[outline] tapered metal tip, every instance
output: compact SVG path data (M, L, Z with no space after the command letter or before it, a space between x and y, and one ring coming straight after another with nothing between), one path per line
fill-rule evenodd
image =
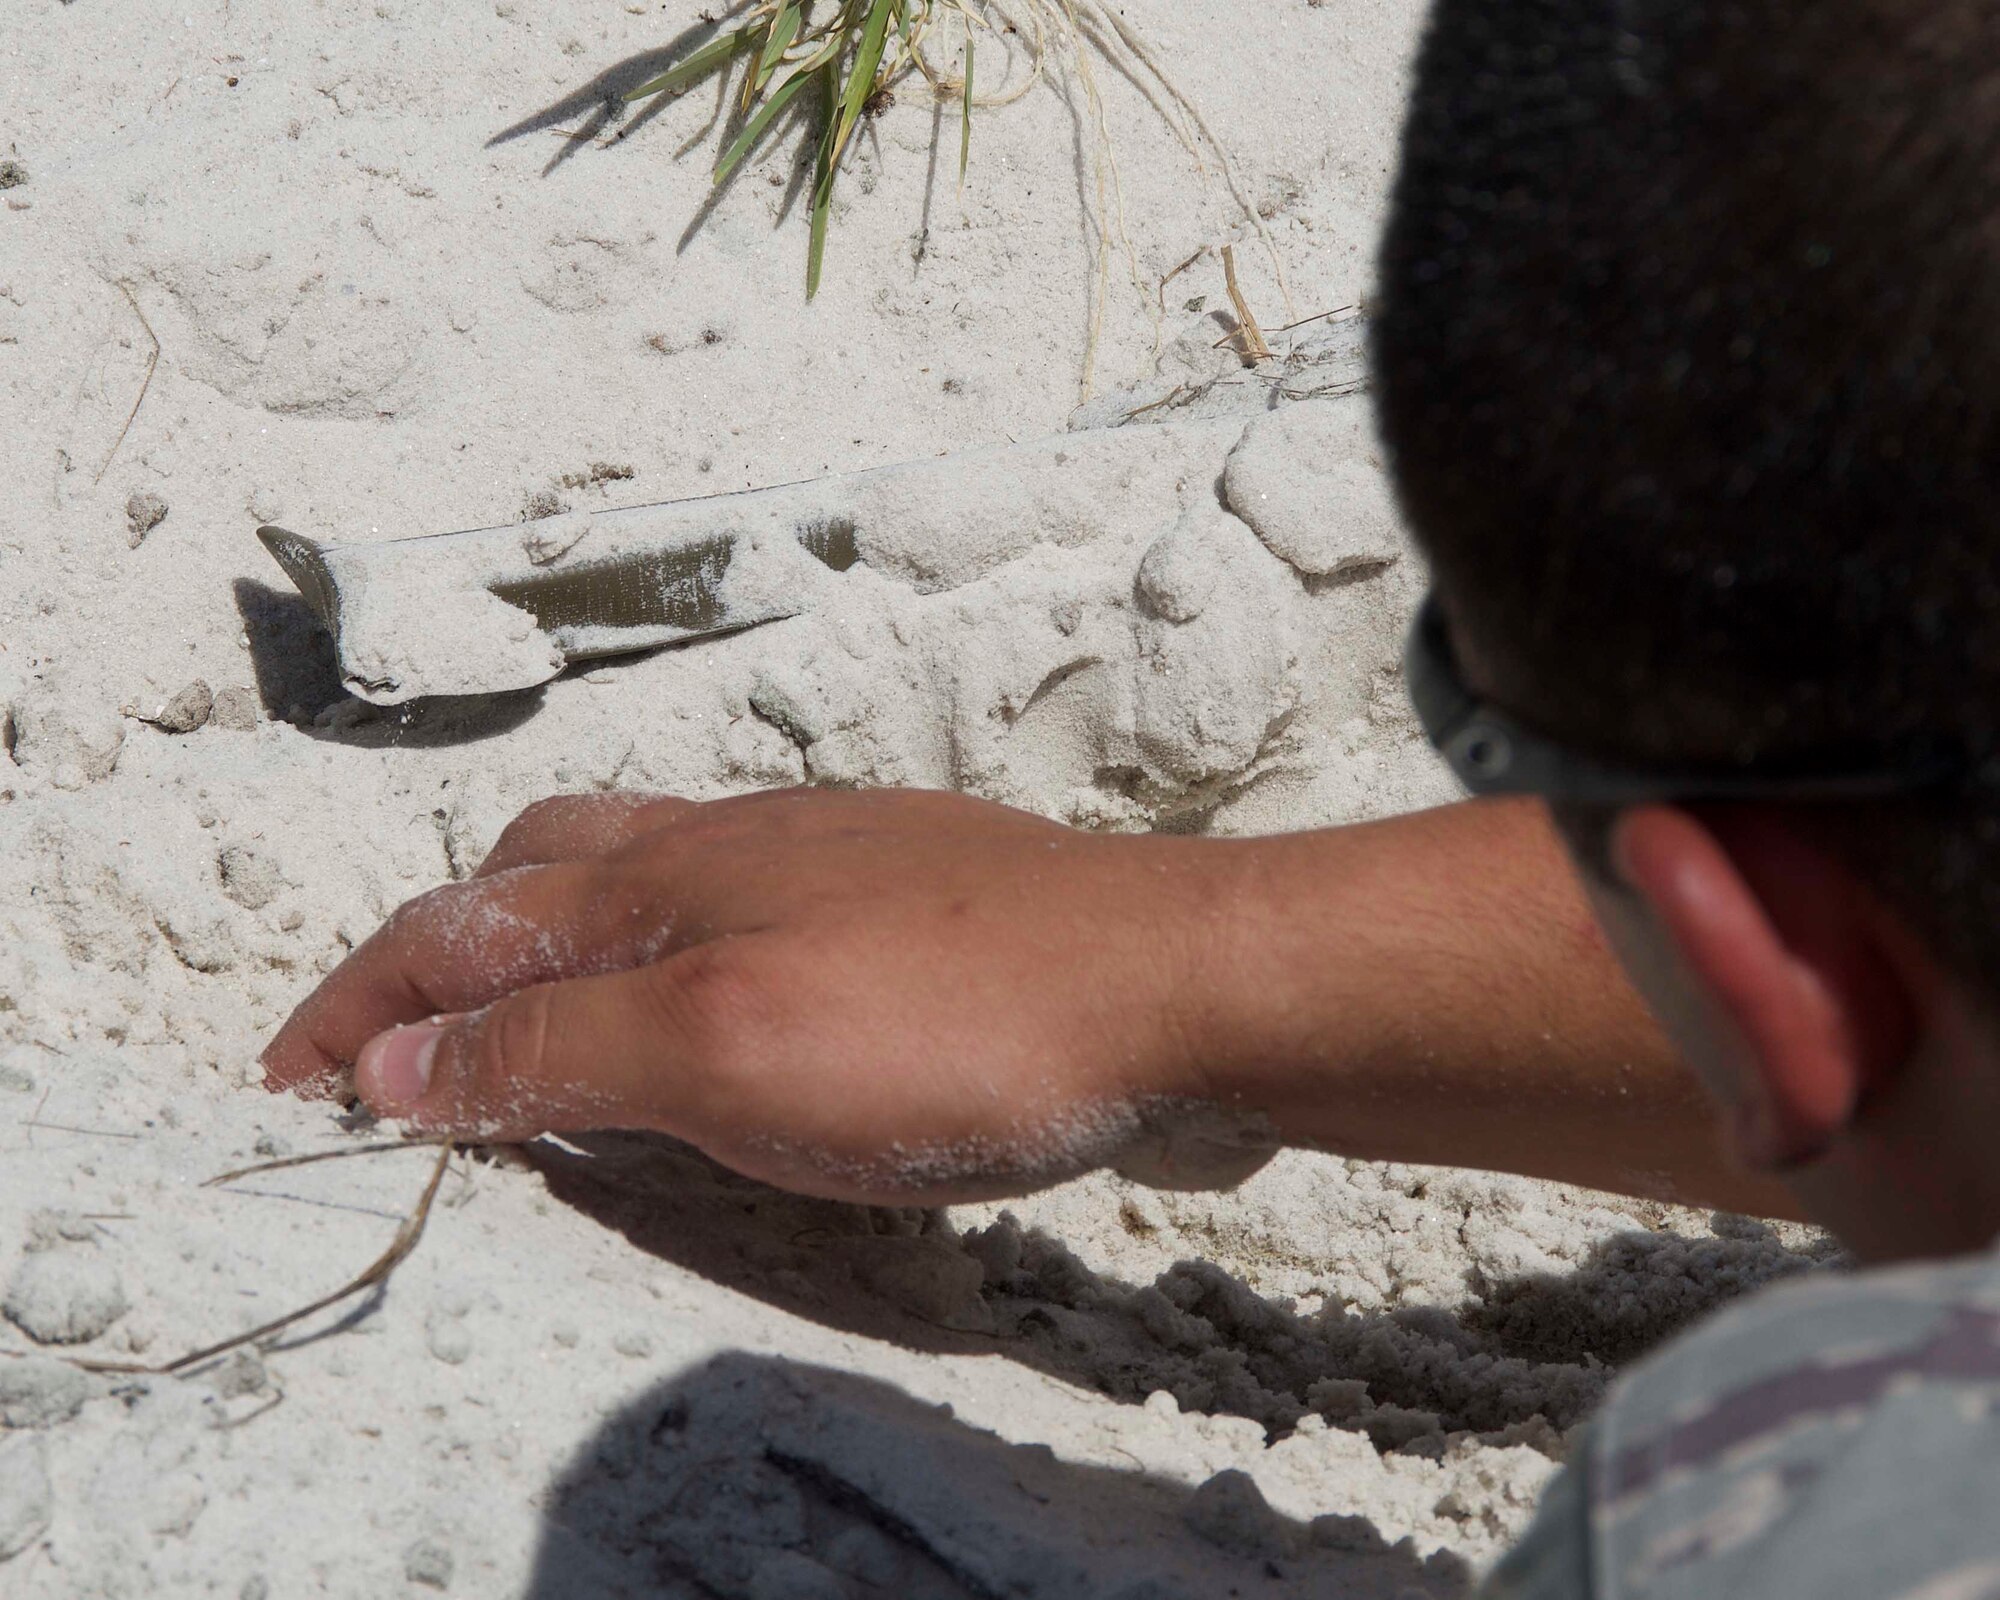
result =
M335 586L326 561L327 545L275 525L263 525L256 530L258 537L294 584L310 607L328 629L337 632L338 603Z

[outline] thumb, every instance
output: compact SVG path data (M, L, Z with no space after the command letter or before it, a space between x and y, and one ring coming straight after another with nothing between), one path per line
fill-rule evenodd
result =
M661 1005L659 968L641 969L533 986L471 1013L440 1015L385 1031L364 1044L355 1064L355 1090L369 1110L418 1130L492 1142L518 1142L544 1133L651 1127L672 1123L685 1096L684 1065L692 1054L670 1006Z

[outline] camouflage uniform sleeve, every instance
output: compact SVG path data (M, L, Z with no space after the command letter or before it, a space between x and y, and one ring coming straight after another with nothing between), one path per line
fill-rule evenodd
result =
M1545 1490L1534 1519L1520 1542L1495 1567L1478 1593L1478 1600L1586 1600L1593 1595L1589 1574L1591 1545L1586 1476L1587 1451L1578 1451L1573 1463L1555 1475Z
M2000 1281L2000 1259L1983 1257L1856 1276L1829 1274L1752 1297L1641 1364L1617 1384L1552 1486L1525 1540L1492 1572L1485 1600L2000 1600Z

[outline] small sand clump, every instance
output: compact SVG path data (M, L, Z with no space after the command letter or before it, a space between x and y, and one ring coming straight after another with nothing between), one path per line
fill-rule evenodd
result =
M168 502L157 493L150 491L140 491L132 494L125 504L129 546L135 550L154 529L166 519L169 513Z
M0 1303L0 1313L37 1343L67 1345L86 1343L104 1335L130 1308L117 1268L91 1248L41 1251L28 1255L18 1267Z

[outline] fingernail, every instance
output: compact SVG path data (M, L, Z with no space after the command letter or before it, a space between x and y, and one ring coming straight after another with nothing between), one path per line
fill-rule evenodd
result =
M422 1099L428 1088L437 1047L446 1030L439 1018L390 1030L365 1044L356 1063L357 1087L365 1100L375 1105L408 1106Z

